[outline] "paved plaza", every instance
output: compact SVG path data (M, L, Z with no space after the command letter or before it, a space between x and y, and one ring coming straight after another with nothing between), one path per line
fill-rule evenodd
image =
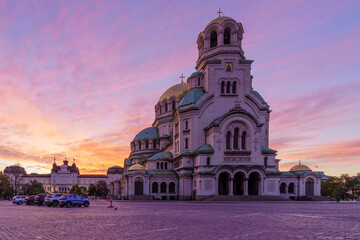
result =
M108 203L103 201L92 202L89 208L55 208L21 205L23 206L14 205L10 202L0 201L0 239L137 239L360 239L360 203L294 202L250 202L228 203L164 202L132 202L126 201L113 203L117 210L107 208Z

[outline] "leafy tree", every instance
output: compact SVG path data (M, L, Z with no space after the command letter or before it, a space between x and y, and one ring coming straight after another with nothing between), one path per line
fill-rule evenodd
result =
M342 199L355 199L359 198L360 194L360 173L359 173L355 176L349 176L348 174L344 174L339 177L330 177L321 183L321 189L322 195L326 196L339 197Z
M0 199L11 199L9 198L13 197L13 190L10 183L9 178L0 171Z
M22 188L23 191L25 195L35 195L40 194L45 192L43 186L43 184L35 180L34 180L29 183L26 183Z
M96 185L92 184L90 184L88 190L88 195L93 196L97 195L96 194Z
M108 195L109 191L108 187L107 189L107 183L103 180L101 180L97 182L96 187L96 194L97 196L106 197Z
M75 184L75 186L74 184L70 190L70 194L85 195L87 194L86 187L80 186L77 184Z

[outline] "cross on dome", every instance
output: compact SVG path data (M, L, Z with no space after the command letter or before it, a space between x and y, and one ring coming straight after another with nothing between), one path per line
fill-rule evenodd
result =
M181 83L183 83L183 79L186 77L182 74L181 75L179 78L181 78Z
M217 12L219 15L219 19L221 17L221 13L222 13L220 9L220 8L219 6L219 11Z

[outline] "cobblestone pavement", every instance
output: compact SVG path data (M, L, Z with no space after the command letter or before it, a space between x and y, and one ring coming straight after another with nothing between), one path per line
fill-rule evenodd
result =
M169 202L115 202L114 205L118 210L107 208L108 202L92 202L89 208L60 208L18 205L8 202L0 201L0 239L118 239L360 239L360 203L352 203L289 202L255 202L221 203Z

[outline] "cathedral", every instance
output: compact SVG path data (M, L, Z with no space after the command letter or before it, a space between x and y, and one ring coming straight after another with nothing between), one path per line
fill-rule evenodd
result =
M251 71L252 60L246 58L242 46L244 30L242 24L229 17L219 16L208 24L197 37L198 58L195 67L196 71L184 82L171 86L160 97L155 107L155 118L151 126L139 132L130 143L131 151L130 156L124 160L124 172L121 179L112 183L112 193L126 199L201 200L226 195L231 196L246 195L283 197L289 199L305 199L320 196L321 180L323 173L313 171L307 166L300 163L286 172L279 171L279 161L276 157L277 151L269 147L269 131L270 109L268 104L252 86L253 78Z

